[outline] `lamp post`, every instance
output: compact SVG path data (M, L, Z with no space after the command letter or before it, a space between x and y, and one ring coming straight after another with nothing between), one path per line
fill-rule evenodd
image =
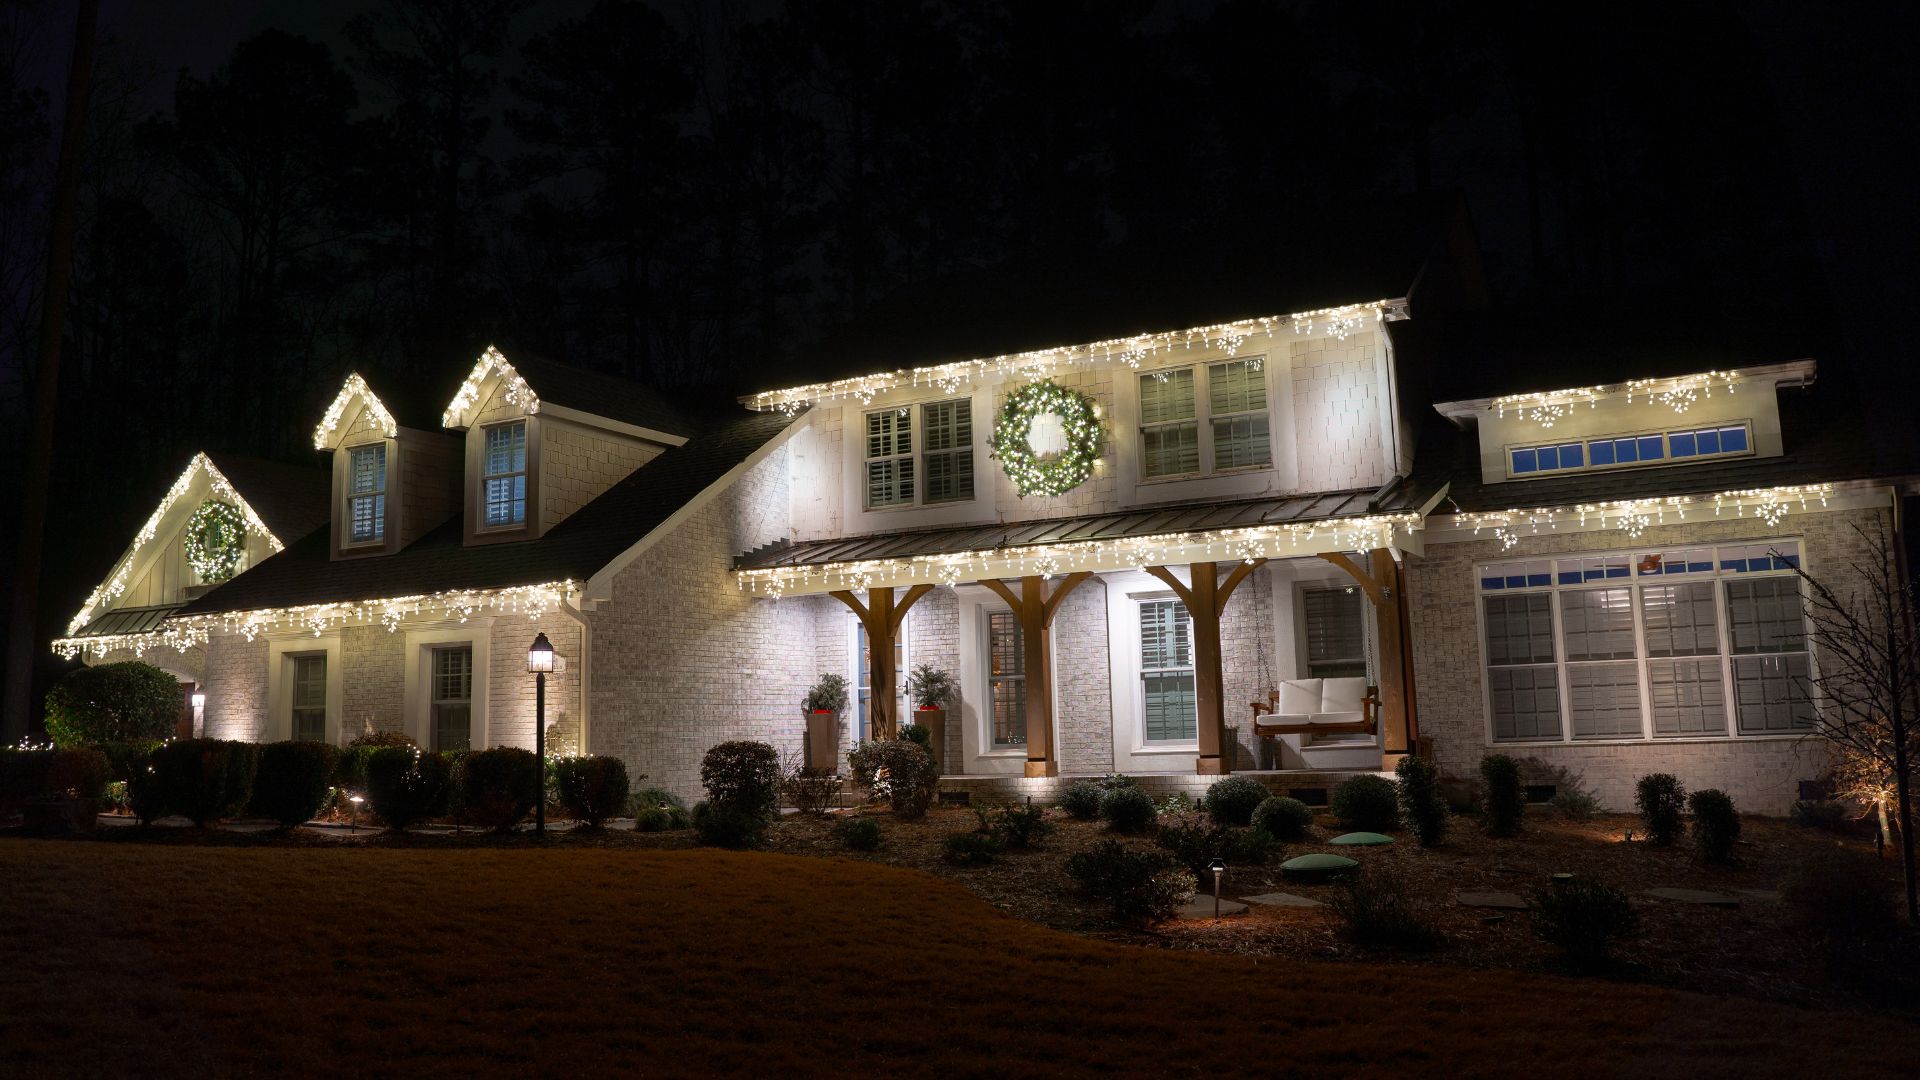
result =
M536 675L536 754L539 772L538 789L536 800L536 832L543 839L546 831L545 806L544 714L546 674L555 670L555 652L542 631L537 634L528 651L528 671Z

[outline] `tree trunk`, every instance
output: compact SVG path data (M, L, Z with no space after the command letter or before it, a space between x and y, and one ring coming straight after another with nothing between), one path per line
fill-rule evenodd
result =
M49 248L37 367L34 378L33 420L29 439L9 625L3 712L0 716L0 742L13 743L26 736L34 661L38 651L37 610L62 347L77 214L80 162L89 106L98 0L83 0L79 5L50 221Z

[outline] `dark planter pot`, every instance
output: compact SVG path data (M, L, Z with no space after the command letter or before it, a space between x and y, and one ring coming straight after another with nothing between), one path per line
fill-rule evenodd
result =
M87 798L45 798L26 803L23 808L23 823L29 831L45 834L91 831L96 827L99 811L99 800Z
M945 735L947 712L944 708L922 708L914 710L914 722L924 727L929 731L935 760L940 773L944 775L946 771L944 756L945 750Z
M824 770L838 773L840 767L839 712L827 710L806 711L805 766L813 770Z

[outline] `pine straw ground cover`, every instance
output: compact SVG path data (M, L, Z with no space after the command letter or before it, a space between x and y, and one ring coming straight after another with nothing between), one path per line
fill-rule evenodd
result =
M1908 1031L1871 1018L1629 985L1466 969L1300 962L1137 948L1063 934L999 912L954 883L880 864L707 850L301 845L85 843L17 839L0 842L0 906L11 924L0 953L0 1074L31 1077L182 1075L852 1075L856 1076L1685 1075L1712 1076L1895 1075L1912 1063Z

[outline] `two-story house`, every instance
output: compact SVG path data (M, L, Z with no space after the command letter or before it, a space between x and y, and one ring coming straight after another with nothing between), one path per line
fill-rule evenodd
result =
M434 410L381 398L379 379L348 378L312 435L331 468L325 510L300 533L262 531L224 585L151 602L109 579L56 648L93 659L137 653L178 668L205 694L200 728L214 737L345 740L370 728L401 730L440 750L533 742L528 642L545 632L565 664L549 686L550 747L619 755L651 782L696 795L700 754L722 739L759 738L800 754L805 689L823 672L844 674L858 690L838 735L844 749L906 721L905 671L929 662L958 676L942 751L949 789L1048 796L1071 777L1126 772L1189 791L1228 771L1255 771L1281 790L1316 787L1421 752L1462 778L1492 749L1582 771L1609 806L1628 806L1633 778L1658 769L1729 790L1746 808L1780 813L1825 764L1806 742L1805 682L1815 668L1793 566L1842 575L1865 529L1892 531L1907 471L1874 461L1814 390L1815 365L1789 357L1727 359L1713 370L1627 370L1583 388L1545 389L1523 372L1559 370L1545 345L1533 365L1504 368L1435 328L1471 321L1478 280L1460 222L1447 221L1405 258L1309 291L1315 257L1274 278L1183 290L1183 303L1095 277L1111 306L1158 328L1074 343L1043 325L1020 348L955 354L953 344L836 350L842 367L707 410L676 407L646 387L490 348ZM173 493L127 558L178 541L167 524L226 490ZM160 611L121 634L106 625L120 603ZM1486 396L1433 401L1477 376ZM954 317L995 330L991 307Z

